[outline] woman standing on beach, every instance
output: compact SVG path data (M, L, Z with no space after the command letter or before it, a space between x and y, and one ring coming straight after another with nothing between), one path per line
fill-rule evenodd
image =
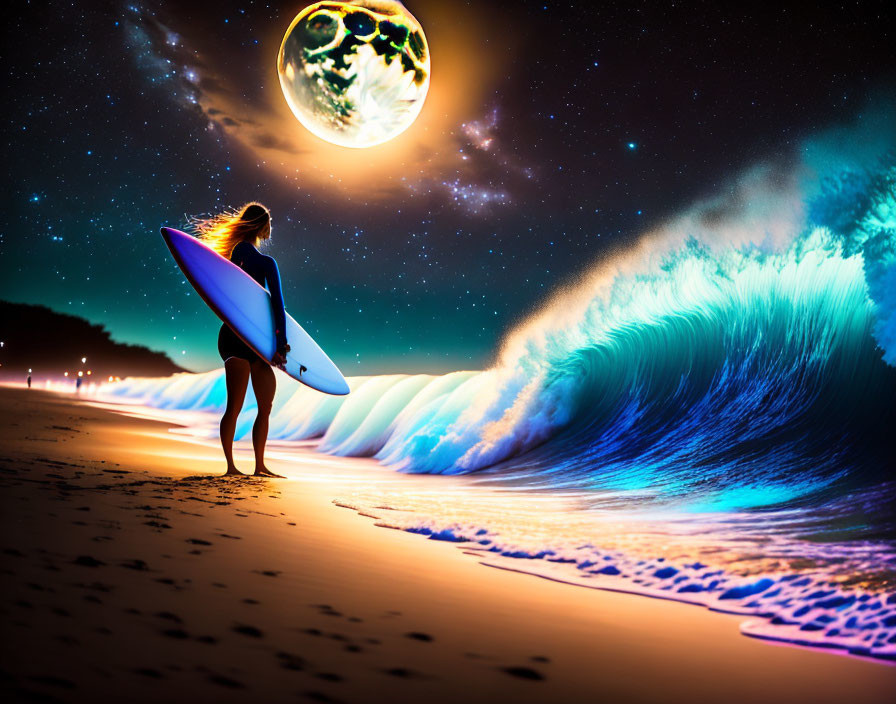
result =
M224 362L227 394L226 408L220 424L220 438L227 464L226 475L242 475L233 462L232 447L237 418L241 410L250 376L257 403L257 415L252 432L256 476L281 477L266 468L264 461L264 451L268 432L269 418L277 382L270 364L283 367L289 348L285 335L285 312L278 267L274 259L259 252L257 248L260 243L271 239L271 215L266 206L252 201L235 212L226 212L209 219L195 219L192 224L196 234L216 251L236 264L270 292L276 334L276 353L269 364L244 343L227 324L222 324L218 337L218 351Z

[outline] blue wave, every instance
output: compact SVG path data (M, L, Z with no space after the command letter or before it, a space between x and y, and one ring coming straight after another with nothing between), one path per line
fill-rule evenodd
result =
M896 127L889 112L871 133L839 129L803 145L799 164L756 167L731 184L725 195L697 204L559 291L543 308L505 338L490 369L435 375L391 375L351 378L349 397L323 396L281 375L269 429L274 440L315 440L318 452L370 457L405 473L474 474L475 482L562 494L563 510L552 514L543 493L514 513L505 501L464 512L457 503L406 499L411 506L390 505L384 524L441 540L461 542L484 562L579 584L670 598L755 617L741 627L750 636L830 648L881 658L896 658L896 474ZM130 379L103 387L106 398L162 408L220 412L226 403L223 370L158 379ZM570 507L613 510L609 527L580 518ZM250 399L238 422L237 438L249 436L255 410ZM190 431L217 437L216 418ZM377 512L378 501L357 510Z
M556 295L541 311L506 337L494 365L485 371L352 378L350 397L324 397L281 377L270 428L273 439L321 439L318 450L339 455L372 456L401 471L451 474L484 471L523 479L537 487L611 490L700 510L726 510L793 503L837 494L890 479L896 419L896 159L886 151L866 165L827 166L807 179L808 162L786 169L760 166L741 177L724 196L703 202L645 235L635 247L605 262ZM220 371L160 380L129 380L106 387L104 394L164 408L221 410L225 392ZM248 434L253 410L250 403L240 420L238 435Z

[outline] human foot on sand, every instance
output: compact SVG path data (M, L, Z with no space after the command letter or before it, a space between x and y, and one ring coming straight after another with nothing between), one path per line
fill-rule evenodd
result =
M262 476L278 478L284 478L284 476L275 473L269 470L265 467L255 468L254 476Z
M237 469L234 465L229 465L223 476L245 476L245 474Z

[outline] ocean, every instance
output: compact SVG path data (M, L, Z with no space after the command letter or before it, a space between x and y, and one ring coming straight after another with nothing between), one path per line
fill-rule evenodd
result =
M870 114L854 124L810 137L789 158L748 168L707 198L664 222L564 286L503 340L489 369L441 374L352 377L349 397L325 397L281 376L269 430L272 441L317 441L317 452L374 458L400 473L465 476L448 491L417 493L379 493L369 486L342 503L357 509L379 511L385 524L434 539L454 541L490 565L590 587L628 591L745 615L744 634L875 658L896 659L896 164L894 127ZM209 414L190 431L215 438L213 414L222 411L225 398L223 371L131 380L105 385L99 395L106 400ZM249 435L255 411L249 399L237 427L237 439Z

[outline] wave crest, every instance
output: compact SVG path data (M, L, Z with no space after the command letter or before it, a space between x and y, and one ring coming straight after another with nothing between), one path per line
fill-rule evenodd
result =
M664 499L686 497L695 505L727 508L792 501L840 482L861 483L877 477L882 458L895 449L886 429L893 426L896 366L896 171L890 157L883 168L819 179L808 199L794 169L757 168L744 175L724 197L706 201L645 236L637 245L590 271L506 337L493 367L483 372L353 378L351 395L345 399L321 396L294 383L281 381L270 426L274 439L321 438L319 449L333 454L371 456L402 471L452 474L477 471L503 463L553 485L644 491ZM132 380L108 387L105 394L167 408L221 410L225 392L220 372L161 380ZM251 405L238 425L238 434L249 433Z

